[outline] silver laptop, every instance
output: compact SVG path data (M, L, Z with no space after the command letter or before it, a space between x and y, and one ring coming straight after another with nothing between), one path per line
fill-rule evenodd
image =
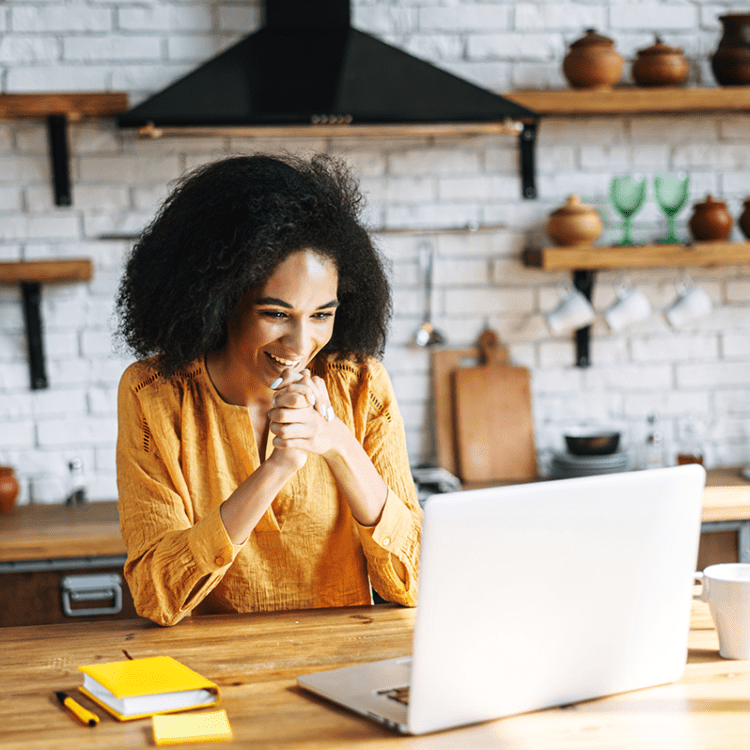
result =
M686 663L693 580L699 540L705 470L697 465L570 479L434 495L425 504L418 607L411 656L301 676L298 685L407 734L419 734L675 681L681 677Z

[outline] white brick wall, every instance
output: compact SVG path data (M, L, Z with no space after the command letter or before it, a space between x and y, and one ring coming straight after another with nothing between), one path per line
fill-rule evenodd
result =
M750 266L689 269L692 279L709 293L715 306L711 315L684 330L672 331L662 313L675 294L678 269L633 270L625 276L645 292L654 308L653 316L621 334L612 334L600 314L593 329L591 369L575 368L572 338L552 336L543 317L557 302L556 285L568 276L524 267L518 258L525 245L543 243L546 216L573 191L602 211L607 242L620 236L621 223L608 204L608 184L614 174L640 172L648 176L683 169L691 173L691 204L710 192L726 199L735 218L750 192L750 115L712 115L552 118L541 121L537 157L539 200L521 201L516 143L512 138L327 140L180 139L146 142L116 128L111 120L77 123L69 129L74 206L56 208L51 194L45 124L30 120L0 122L0 260L88 256L95 262L95 277L89 284L45 285L42 296L49 390L30 391L19 290L0 286L0 462L15 466L22 481L22 502L61 502L69 459L83 458L92 498L115 497L116 386L129 358L113 353L111 339L113 299L127 242L101 239L103 235L137 232L150 220L172 181L187 169L222 155L256 150L329 151L346 159L362 179L369 223L382 229L412 227L455 229L473 222L506 228L483 232L449 231L431 236L435 251L434 321L455 347L472 344L487 323L499 332L515 362L532 369L535 426L543 464L551 450L560 448L562 430L581 421L620 426L630 444L642 439L646 413L657 411L672 442L679 418L691 412L703 419L709 465L730 465L750 461ZM713 84L708 58L719 42L721 12L747 10L746 0L580 1L353 0L353 24L461 76L493 89L565 87L560 65L568 45L591 26L612 37L628 61L659 32L668 43L681 45L692 61L691 85ZM126 90L133 105L260 26L261 2L233 3L105 0L28 0L7 3L0 14L0 92ZM393 264L395 315L385 360L400 400L413 462L429 460L433 452L429 353L411 344L425 305L419 236L382 232L377 240ZM664 235L665 222L651 198L635 223L636 236L646 241ZM613 301L617 272L600 273L593 302L600 313ZM683 237L689 207L678 217Z

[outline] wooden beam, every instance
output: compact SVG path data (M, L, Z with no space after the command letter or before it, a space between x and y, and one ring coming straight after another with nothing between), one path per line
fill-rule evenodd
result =
M66 115L69 120L76 120L85 117L100 117L116 115L128 110L128 96L125 92L69 93L51 93L0 94L0 118L8 119L17 118L39 118L51 115Z
M607 91L574 89L501 92L503 96L544 116L559 115L624 114L678 112L683 113L713 111L750 111L750 86L712 87L640 87L632 86L611 89Z
M544 270L574 270L578 269L597 270L627 268L697 266L750 264L750 242L740 243L716 242L701 242L689 245L658 244L634 246L617 246L549 247L525 250L523 260L525 265L540 268Z
M359 137L368 136L381 137L472 136L490 134L503 134L518 135L522 128L521 123L509 122L497 122L483 123L437 123L360 125L356 124L324 124L265 126L218 126L214 127L170 126L161 127L150 124L137 129L140 136L154 138L184 136L187 137L212 137L221 138L244 137L269 138L275 137L296 138L327 137Z
M36 282L40 283L86 281L90 280L93 275L92 261L88 259L58 259L52 260L7 262L0 262L0 284L12 284L26 282Z

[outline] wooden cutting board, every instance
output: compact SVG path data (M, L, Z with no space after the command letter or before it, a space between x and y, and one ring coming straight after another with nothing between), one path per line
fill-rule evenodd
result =
M464 483L485 483L534 479L537 475L531 401L530 374L528 369L507 364L509 355L493 331L485 331L480 338L480 350L484 364L474 367L457 367L452 373L455 448L458 475Z

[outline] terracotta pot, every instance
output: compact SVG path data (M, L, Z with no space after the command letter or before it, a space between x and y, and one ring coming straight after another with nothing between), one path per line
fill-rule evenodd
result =
M603 230L603 224L599 213L591 206L582 202L578 195L571 195L565 204L551 213L546 226L547 233L556 244L564 246L589 245L600 236Z
M718 47L711 59L711 66L716 81L721 85L750 85L750 14L744 14L729 14L718 17L724 26L723 34Z
M8 512L12 510L19 492L20 487L15 475L12 467L4 466L0 466L0 512Z
M654 45L638 51L638 55L631 68L631 74L636 84L640 86L678 86L685 83L689 74L690 66L681 49L665 45L657 34Z
M744 202L744 209L739 218L738 223L741 230L746 238L750 240L750 198L746 198Z
M695 204L692 216L689 221L690 232L696 240L711 241L717 241L726 240L730 235L733 225L733 220L724 201L716 200L709 194L704 202Z
M562 66L565 77L574 88L593 89L609 89L620 80L623 71L624 61L622 57L614 48L613 40L599 34L593 29L588 29L585 36L571 44Z

